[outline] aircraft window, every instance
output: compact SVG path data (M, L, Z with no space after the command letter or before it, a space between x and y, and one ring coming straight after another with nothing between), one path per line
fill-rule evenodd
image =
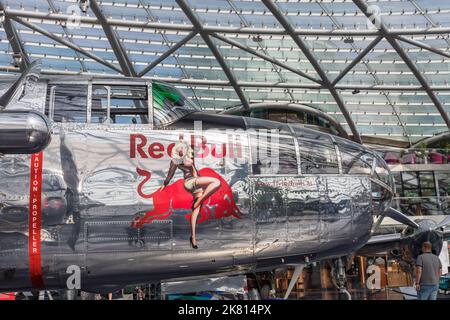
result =
M338 131L336 127L333 125L329 125L330 132L334 135L338 135Z
M301 165L301 172L304 174L335 174L339 173L338 161L335 149L333 145L327 145L308 140L298 139L299 146Z
M287 110L286 113L286 123L300 123L300 119L298 118L298 114L296 112L289 110Z
M295 146L293 138L282 135L265 130L257 130L256 133L250 133L250 136L252 148L252 170L254 175L265 174L297 174L298 172L297 160Z
M87 118L87 85L76 85L72 84L68 85L49 85L48 87L46 101L46 115L55 122L66 122L85 123Z
M371 173L373 161L373 156L369 153L362 149L357 149L348 147L343 145L339 145L339 149L341 154L343 174L365 174L370 175Z
M110 105L109 91L110 91L108 87L104 86L100 86L94 85L92 91L91 119L91 123L99 123L112 122L112 121L108 112L108 108Z
M283 123L287 123L286 110L280 109L270 109L269 112L268 120L281 122Z
M301 128L293 125L292 128L298 137L298 141L300 154L301 170L301 174L335 174L339 173L339 169L337 156L335 148L331 138L327 135L317 131Z
M201 110L191 102L181 91L174 87L158 82L152 82L153 106L154 126L163 126L174 122L193 112Z
M251 110L250 115L250 117L252 117L260 119L268 119L268 110L264 108L260 108L262 109L257 109Z
M111 103L110 112L110 116L113 123L122 124L137 124L148 123L148 109L147 86L110 86L110 99Z
M374 175L375 178L390 186L394 185L393 184L393 180L392 182L389 174L389 170L383 159L377 157L376 161L376 165Z
M292 132L287 124L282 123L278 122L267 121L260 119L253 118L249 117L251 118L245 118L247 129L254 129L258 130L259 129L276 130L281 134L287 134L291 136Z
M379 213L384 211L388 208L383 206L390 202L388 201L391 196L391 193L383 186L373 181L372 186L372 199L374 206L374 210Z
M439 192L440 196L445 197L449 197L450 195L450 173L440 172L436 172L436 178L438 181Z

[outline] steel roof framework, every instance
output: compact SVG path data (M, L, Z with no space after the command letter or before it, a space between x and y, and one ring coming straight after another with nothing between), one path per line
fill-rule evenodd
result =
M6 33L9 42L14 53L16 57L20 58L20 70L22 71L26 69L30 65L30 61L28 56L23 46L22 42L18 33L16 29L11 22L11 19L8 14L5 13L3 17L3 27ZM0 10L4 12L4 5L0 0Z
M0 9L4 12L2 24L14 53L23 56L22 65L30 60L12 20L61 44L74 50L85 74L87 70L79 53L125 76L144 76L170 56L175 58L178 66L182 71L184 78L167 80L172 82L193 85L232 87L244 107L248 107L249 102L242 88L262 88L266 87L283 88L294 98L291 89L315 89L328 91L334 100L350 129L355 141L361 142L360 134L350 112L338 91L346 90L359 91L378 91L385 96L406 136L408 135L396 109L385 91L425 91L439 113L447 127L450 128L450 121L444 105L435 93L450 90L448 85L431 85L409 56L408 50L401 47L399 41L449 59L448 48L440 49L405 36L426 36L435 35L449 43L450 27L442 27L435 23L428 12L419 7L414 0L409 1L419 10L410 14L419 14L430 22L431 28L388 28L383 24L377 29L343 29L334 18L335 13L330 14L321 2L315 1L333 22L333 29L318 28L314 29L297 28L289 20L289 14L280 10L279 4L271 0L261 0L268 10L263 15L272 15L281 27L260 27L250 26L236 8L231 0L227 2L242 21L241 27L227 26L213 26L204 24L197 15L202 9L193 8L184 0L175 0L178 6L177 11L183 12L192 24L165 23L153 18L149 21L111 18L106 16L101 8L103 4L101 0L90 0L90 9L96 17L80 16L80 23L93 26L101 26L114 53L116 61L107 60L72 42L64 26L69 16L55 11L52 0L47 0L51 11L45 12L5 8L0 0ZM332 79L327 74L302 37L324 36L349 38L360 37L375 37L365 48L360 50L356 57ZM115 29L117 28L149 30L157 30L169 46L169 42L165 32L189 32L185 37L175 43L138 73ZM381 40L386 40L401 58L403 62L421 85L387 85L377 80L376 74L363 59L372 51ZM228 81L219 80L197 79L188 76L182 64L174 53L198 35L202 38L225 74ZM216 39L231 46L272 64L274 70L283 82L259 81L242 81L235 75L236 69L227 65L227 59L212 38ZM295 68L281 60L271 56L265 48L259 44L256 50L231 38L245 35L254 37L265 36L281 36L292 40L314 70L316 74L306 73L299 68ZM351 85L338 83L361 62L367 67L367 73L375 77L375 85L357 84ZM66 37L60 37L29 21L41 23L55 22L63 26ZM292 72L307 80L299 83L287 82L281 70ZM370 18L367 2L361 0L352 0L361 13ZM150 5L146 6L144 1L139 0L138 8L150 10ZM0 70L16 70L10 67L0 66ZM357 52L356 46L352 45L353 50ZM71 72L66 70L60 74Z

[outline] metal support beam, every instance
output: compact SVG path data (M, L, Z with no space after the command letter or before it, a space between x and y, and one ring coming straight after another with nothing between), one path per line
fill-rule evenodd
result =
M296 69L269 56L259 52L236 41L220 35L215 33L211 33L211 37L212 36L222 41L227 43L240 49L256 56L273 64L290 71L299 75L309 80L322 85L322 82L309 75L305 73L300 70Z
M111 26L148 29L155 30L187 31L189 32L195 30L192 25L172 23L150 22L146 20L112 19L107 19L108 24ZM344 37L361 36L377 36L381 34L378 30L364 29L356 29L352 30L342 29L306 29L296 28L294 34L301 36L340 36ZM251 35L257 34L264 35L288 35L286 31L282 28L256 27L252 27L210 26L204 26L203 30L207 33L215 32L216 33L242 34ZM52 21L66 22L72 17L66 14L42 12L17 9L8 9L7 12L10 17L15 16L27 18L34 18ZM395 29L390 31L392 35L425 35L438 34L445 35L450 33L450 27L433 27L429 28ZM85 24L99 25L100 23L95 17L83 16L80 19L80 23Z
M168 57L182 46L192 39L197 33L196 31L192 31L184 38L174 45L155 60L138 74L138 78L143 76L150 71L160 63Z
M122 69L123 75L131 77L136 77L137 75L133 65L119 39L117 35L108 22L106 18L100 8L96 0L90 0L90 7L92 11L95 15L101 24L107 38L109 42Z
M431 88L425 78L417 67L400 45L395 37L391 34L387 28L381 21L377 21L377 25L379 26L379 30L401 58L405 63L417 79L427 93L432 102L433 102L441 115L448 128L450 129L450 119L448 115L445 110L443 105L435 93ZM369 18L371 18L371 14L368 10L368 4L363 0L352 0L357 7Z
M428 45L421 42L406 38L407 37L399 36L400 35L396 36L397 39L410 44L429 51L437 54L447 58L450 58L450 53L447 53L441 50L440 50Z
M80 52L75 51L75 55L76 55L79 62L81 66L81 70L84 72L87 72L88 70L85 65L79 53ZM54 4L52 0L47 0L47 1L52 12L57 12L57 9ZM61 25L65 35L70 42L72 42L69 37L69 33L67 31L67 26L62 24Z
M384 37L380 36L379 40L375 39L374 43L369 44L370 49L366 48L359 56L358 55L351 65L346 68L331 84L336 87L336 83L342 79L363 57L367 55L370 50ZM379 92L384 96L391 107L401 126L405 136L410 140L409 136L403 123L395 106L392 102L392 100L389 96L385 91ZM325 4L318 0L314 0L322 9L333 23L336 28L341 29L342 27L341 25L330 12L327 8ZM362 63L365 67L374 80L376 85L378 85L381 83L379 79L373 69L369 64L368 61L363 61ZM357 48L353 42L349 45L357 52ZM364 137L363 140L364 143Z
M117 67L111 63L99 57L92 53L88 52L71 42L63 38L58 37L46 30L38 26L23 20L17 17L12 17L12 19L28 28L37 32L49 38L78 52L94 60L107 67L112 69L117 72L122 73L122 70Z
M217 61L226 75L230 83L233 87L241 102L245 109L249 109L249 104L242 90L239 86L238 83L231 70L226 63L223 57L216 46L210 38L208 34L204 31L201 22L197 18L185 0L176 0L177 4L182 10L191 22L196 30L202 37L204 41L207 45L215 57Z
M2 23L9 42L14 53L16 55L21 57L20 70L24 71L31 63L29 58L25 51L25 50L18 33L11 21L11 19L5 10L2 2L0 0L0 10L3 11L4 16L3 23Z
M407 137L408 141L410 141L410 138L403 123L395 106L392 102L392 100L389 96L385 91L379 92L384 96L391 107L401 126L405 136ZM319 0L314 0L322 9L333 23L336 28L341 29L342 25L337 21L327 8L326 5ZM376 85L378 85L381 83L379 79L373 69L369 64L368 61L362 61L362 65L364 65L371 76L374 80ZM357 52L357 48L353 42L349 45ZM334 86L341 78L337 77L332 83ZM346 75L354 65L349 68L349 69L345 71ZM362 56L365 56L368 52L367 53L363 53ZM380 36L380 40L384 37ZM364 143L364 137L362 137L363 141ZM373 45L371 43L369 46ZM360 58L360 56L356 58Z
M262 0L265 6L271 11L273 15L283 27L303 53L315 70L321 79L324 85L329 91L331 95L332 95L343 115L352 132L354 140L359 143L362 143L361 137L351 116L344 104L340 96L337 91L328 78L315 58L312 54L307 45L299 36L295 34L295 30L291 24L286 18L279 10L275 3L271 0Z
M251 27L251 25L247 20L244 15L242 15L240 11L236 6L234 2L234 0L226 0L226 1L232 9L234 12L239 18L241 22L240 23L242 27ZM262 38L261 41L257 41L257 50L259 50L267 56L271 56L268 51L266 47L263 44L264 40ZM286 82L286 79L282 72L282 69L271 63L273 68L278 76L281 82ZM294 103L295 99L296 100L292 90L286 90L286 92ZM261 37L258 34L257 37Z
M286 83L275 82L245 81L238 81L239 87L244 88L294 89L303 90L328 90L322 86L314 84ZM223 88L232 86L227 80L214 80L204 79L164 77L153 76L149 77L145 75L142 79L158 81L163 81L176 84L194 86L219 87ZM408 92L420 92L424 90L423 87L419 86L385 85L337 85L335 89L343 91L353 91L357 89L361 91L385 91ZM80 72L52 69L42 69L42 74L49 75L76 75ZM13 72L20 72L20 69L12 66L8 66L0 65L0 71ZM450 86L431 86L431 90L435 91L450 92ZM84 75L89 76L105 77L104 73L88 72ZM121 78L124 76L120 75L108 74L108 77L115 78ZM0 74L0 77L7 76Z
M145 4L144 0L138 0L140 5L142 6L147 13L147 16L151 22L156 22L160 19L159 18L153 14L151 9L150 8L150 7ZM182 65L182 64L179 59L176 55L174 55L174 59L179 67L185 79L186 78L190 78L190 76L186 70L186 67ZM157 33L159 33L164 41L167 45L168 49L170 49L170 45L169 43L171 42L166 34L166 32L162 30L157 30ZM192 90L192 92L197 103L197 105L201 106L201 104L199 100L195 91L196 90Z
M362 51L359 54L339 75L333 80L332 85L335 86L351 69L355 66L381 41L383 37L382 36L378 36Z

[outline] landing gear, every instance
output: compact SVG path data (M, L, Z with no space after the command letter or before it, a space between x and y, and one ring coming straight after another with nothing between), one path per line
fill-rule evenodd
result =
M247 274L248 293L250 300L264 300L268 299L275 298L275 280L273 272L259 272L257 273Z
M339 291L339 300L352 300L352 299L351 295L347 289L347 285L346 268L342 258L333 259L333 260L331 264L331 271L332 281L333 283Z
M297 264L299 265L295 265L295 267L293 275L288 286L288 288L285 294L284 299L286 300L289 296L298 280L299 276L303 273L303 269L304 269L306 265L304 264Z

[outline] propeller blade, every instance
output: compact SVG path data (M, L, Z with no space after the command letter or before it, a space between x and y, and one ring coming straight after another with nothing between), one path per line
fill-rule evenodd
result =
M18 101L24 89L26 82L28 78L33 76L38 78L40 74L41 60L34 60L28 67L11 86L0 98L0 110L4 109L8 104Z
M413 220L408 216L407 216L399 211L391 207L384 213L384 216L391 218L403 224L410 226L414 228L419 228L419 225Z
M434 229L436 230L437 229L445 227L450 224L450 216L447 216L447 217L443 219L440 223L436 225Z

